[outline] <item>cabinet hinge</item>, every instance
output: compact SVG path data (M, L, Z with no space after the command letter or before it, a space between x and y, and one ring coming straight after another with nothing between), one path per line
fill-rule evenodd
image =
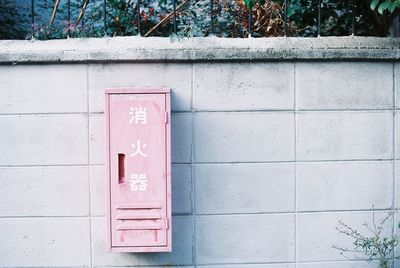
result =
M165 225L167 231L169 228L169 218L166 218L165 224L166 226Z
M169 120L168 117L169 116L168 112L165 112L165 124L168 124Z

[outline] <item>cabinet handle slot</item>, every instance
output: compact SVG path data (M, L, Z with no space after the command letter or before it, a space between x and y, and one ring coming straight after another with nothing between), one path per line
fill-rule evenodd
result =
M125 183L125 154L118 154L118 180L119 184Z

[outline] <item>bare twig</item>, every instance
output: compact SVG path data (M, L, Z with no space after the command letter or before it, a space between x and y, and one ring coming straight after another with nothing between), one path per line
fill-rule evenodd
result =
M148 31L144 36L145 37L149 36L151 33L163 24L174 15L174 11L171 11L170 13L157 24ZM180 10L183 6L187 4L190 0L185 0L184 2L179 5L176 9L176 11ZM196 0L197 3L200 0Z
M372 221L375 232L376 234L377 232L377 228L375 220L375 213L374 206L372 206Z
M49 25L50 23L50 26L53 22L55 18L57 10L58 10L58 7L60 3L60 0L56 0L53 10L50 21Z
M369 223L364 223L363 226L366 227L367 231L368 230L373 234L375 234L374 230L367 224Z
M80 12L80 13L76 22L76 25L78 25L83 17L89 2L89 0L85 0Z
M360 233L355 229L349 226L343 222L339 220L339 226L336 228L339 232L354 239L353 241L354 249L339 246L335 244L331 247L340 251L340 255L347 257L345 253L361 253L367 258L365 259L361 258L355 254L354 259L359 260L365 260L369 262L377 259L381 268L388 268L389 262L392 259L394 248L398 245L399 239L393 232L393 228L390 236L384 237L382 234L385 228L384 224L390 219L394 212L389 212L383 219L378 222L376 221L375 212L373 206L372 215L372 227L367 223L362 224L371 234L371 236L367 236Z
M383 225L393 214L392 210L391 212L388 213L384 219L382 219L380 224Z

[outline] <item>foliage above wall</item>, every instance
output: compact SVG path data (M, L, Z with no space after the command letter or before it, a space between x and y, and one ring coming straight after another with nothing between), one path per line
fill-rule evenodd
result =
M378 9L379 14L383 14L386 10L392 13L397 9L400 8L400 1L398 0L372 0L371 3L371 9L373 10Z
M0 39L24 39L34 37L38 39L48 39L74 37L129 36L138 34L138 24L141 36L169 36L174 33L173 16L173 0L140 1L140 12L137 5L138 1L124 0L106 0L106 16L104 20L104 0L70 0L70 6L68 10L67 0L34 1L34 15L33 20L31 1L25 0L2 0L0 4ZM223 37L247 37L249 33L249 7L252 11L251 22L251 36L257 37L284 36L285 23L285 9L287 13L287 36L316 36L318 32L318 0L291 0L286 10L284 0L213 0L213 29L211 29L210 0L176 0L176 33L180 36L207 36L212 34ZM400 0L354 0L350 1L338 0L321 1L321 16L320 32L321 36L344 35L349 35L388 36L390 25L399 13L400 7Z

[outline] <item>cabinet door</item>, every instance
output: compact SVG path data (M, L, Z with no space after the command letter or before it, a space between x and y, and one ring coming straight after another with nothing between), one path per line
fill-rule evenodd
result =
M165 94L111 94L109 101L109 133L110 141L109 145L110 177L110 196L111 243L112 247L157 246L166 246L168 225L167 210L167 188L166 141L167 135L166 128L167 118Z

